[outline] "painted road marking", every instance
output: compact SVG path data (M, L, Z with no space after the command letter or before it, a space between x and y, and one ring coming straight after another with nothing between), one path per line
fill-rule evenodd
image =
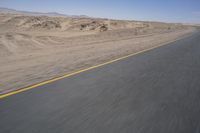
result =
M84 69L68 74L66 74L62 76L48 80L32 85L28 87L16 90L0 95L0 99L2 99L12 95L26 91L40 86L50 83L66 78L80 73L93 69L109 64L114 63L112 62L117 62L117 61L125 59L129 57L143 53L154 49L165 45L162 44L161 45L155 46L148 49L143 50L138 52L127 55L116 59L114 59L110 61L97 65ZM181 39L181 38L171 41L168 42L164 44L166 44L166 45Z

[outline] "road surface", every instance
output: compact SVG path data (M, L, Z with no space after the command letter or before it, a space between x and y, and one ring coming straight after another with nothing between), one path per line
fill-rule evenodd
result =
M23 92L5 98L0 100L0 133L199 133L200 131L200 31L191 36L164 46L100 67L48 84Z

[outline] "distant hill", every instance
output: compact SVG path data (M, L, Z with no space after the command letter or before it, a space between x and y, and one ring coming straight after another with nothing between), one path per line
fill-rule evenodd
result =
M57 17L66 17L81 18L89 18L88 16L84 15L68 15L55 12L49 12L45 13L41 12L37 12L25 11L21 11L13 9L6 8L2 7L0 7L0 13L3 13L16 14L28 15L31 16L29 15L34 16L42 16Z

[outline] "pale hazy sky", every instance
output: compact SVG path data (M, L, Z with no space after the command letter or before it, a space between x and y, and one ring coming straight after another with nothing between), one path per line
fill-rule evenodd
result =
M71 15L86 15L94 17L99 17L119 19L145 20L155 21L178 22L196 23L200 23L200 0L0 0L0 7L5 7L20 10L30 11L45 12L57 12L66 14Z

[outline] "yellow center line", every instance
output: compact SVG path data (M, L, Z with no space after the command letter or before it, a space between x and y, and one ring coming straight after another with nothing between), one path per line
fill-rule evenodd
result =
M55 78L45 81L32 85L28 87L12 91L5 94L0 95L0 99L2 99L12 95L26 91L40 86L50 83L66 78L80 73L93 69L109 64L110 64L117 61L122 60L135 55L139 55L138 54L146 52L159 47L163 46L163 44L161 45L155 46L141 51L127 55L113 60L97 65L84 69L68 74L66 74L62 76ZM180 39L180 38L169 42L166 43L169 44L176 41Z

